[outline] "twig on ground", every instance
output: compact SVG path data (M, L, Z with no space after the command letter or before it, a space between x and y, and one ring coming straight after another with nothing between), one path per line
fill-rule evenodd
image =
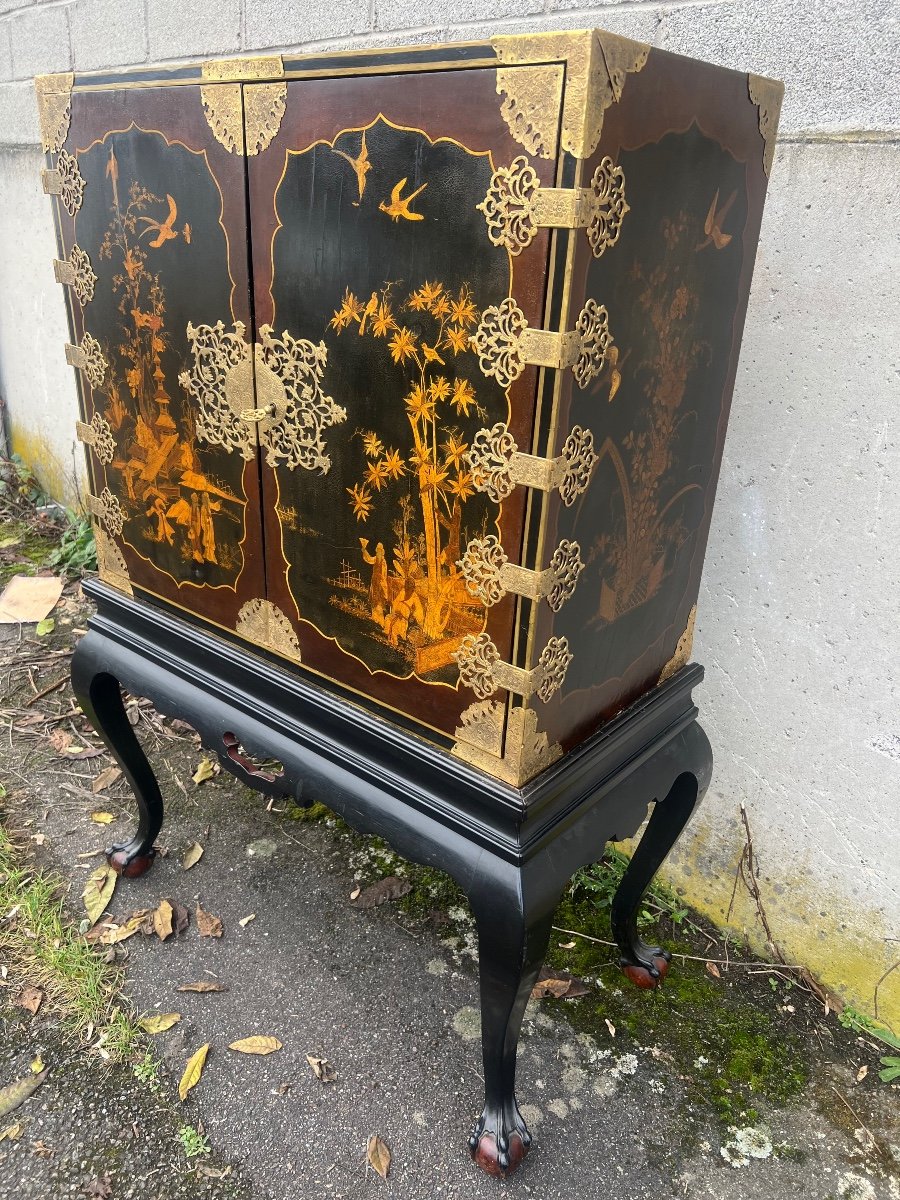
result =
M881 986L890 974L900 966L900 960L896 960L881 976L875 986L873 995L874 1003L874 1014L876 1019L880 1019L879 1014L879 999L878 994ZM885 939L888 940L895 940L893 939Z

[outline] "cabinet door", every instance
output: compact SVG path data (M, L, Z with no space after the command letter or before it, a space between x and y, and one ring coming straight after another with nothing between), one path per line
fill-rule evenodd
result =
M261 345L272 358L304 358L321 368L296 394L295 446L267 456L262 477L269 596L291 623L304 665L442 732L453 734L474 693L461 684L455 655L466 638L487 633L503 660L514 658L516 596L502 588L472 588L460 566L469 544L478 541L511 566L520 562L528 489L512 487L502 501L477 488L466 456L477 434L503 424L521 452L532 452L539 369L521 362L508 372L496 370L471 340L485 318L512 297L531 328L544 326L549 235L543 228L514 253L492 240L483 207L496 169L525 159L502 114L496 69L468 69L288 81L281 128L266 150L248 160L255 303ZM553 187L556 166L554 155L528 160L542 187ZM561 91L562 68L550 80ZM492 699L505 707L502 687Z
M207 116L219 93L217 87L161 86L73 90L70 123L61 151L51 158L50 189L56 192L61 254L56 273L67 286L73 338L68 354L79 375L83 418L79 432L90 447L92 493L101 575L120 586L144 590L231 628L243 603L263 593L256 426L238 414L255 407L249 337L248 256L243 156L215 137Z

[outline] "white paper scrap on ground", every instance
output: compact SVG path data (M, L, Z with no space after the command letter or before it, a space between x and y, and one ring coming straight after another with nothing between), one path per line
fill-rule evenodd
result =
M61 595L63 584L62 579L55 576L37 576L33 577L18 575L11 579L0 596L0 623L32 623L41 621L53 610Z

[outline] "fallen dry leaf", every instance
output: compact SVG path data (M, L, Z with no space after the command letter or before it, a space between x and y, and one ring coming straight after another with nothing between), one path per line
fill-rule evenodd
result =
M574 940L566 943L559 943L558 946L563 949L568 950L575 948L576 944Z
M88 1198L88 1200L109 1200L113 1195L110 1175L105 1174L102 1178L98 1177L93 1180L84 1187L81 1194Z
M182 865L185 870L192 868L202 857L204 853L204 847L195 841L189 846L182 859Z
M532 998L539 999L547 997L572 999L589 994L590 989L584 982L565 970L553 971L548 968L542 968L539 978L532 991Z
M20 1139L24 1130L24 1125L20 1122L15 1122L0 1131L0 1144L5 1140L16 1141Z
M207 1178L219 1180L225 1179L232 1174L233 1169L231 1165L221 1168L214 1168L201 1164L195 1168L197 1174Z
M34 1093L46 1077L48 1071L46 1069L36 1074L31 1074L0 1089L0 1118L7 1116L17 1108Z
M192 781L198 785L214 777L219 772L220 768L218 762L214 762L205 756L200 762L195 773L192 777Z
M210 1047L208 1043L202 1046L192 1055L187 1064L179 1084L178 1091L180 1099L184 1101L189 1091L195 1087L200 1079Z
M607 1027L611 1037L615 1037L616 1033L616 1029L614 1025L608 1018L604 1018Z
M330 1062L326 1059L310 1055L306 1055L306 1059L317 1079L324 1083L329 1083L334 1081L336 1077L336 1073Z
M223 929L221 919L205 911L198 902L196 909L196 921L200 936L206 937L221 938L223 933Z
M47 740L60 756L70 759L87 759L99 756L105 753L105 747L84 745L75 741L71 734L57 727L49 733Z
M377 1135L370 1135L367 1144L367 1160L370 1166L380 1175L382 1179L386 1179L390 1168L391 1160L391 1153L385 1142Z
M40 1157L48 1158L53 1157L56 1153L56 1149L41 1139L31 1142L32 1149L32 1153Z
M39 1053L32 1061L30 1065L30 1068L33 1074L40 1074L45 1069L45 1065Z
M113 766L108 766L102 770L96 778L92 781L91 789L94 794L97 794L109 787L121 776L121 771L119 767Z
M181 1018L181 1014L177 1013L170 1013L166 1014L153 1015L142 1018L139 1022L140 1026L149 1034L157 1034L166 1031L174 1026Z
M42 989L27 984L21 991L15 999L14 1003L19 1006L24 1008L34 1016L40 1007L44 997L44 993Z
M411 891L411 884L407 881L394 876L390 876L377 881L363 890L351 904L358 909L369 909L379 906L388 901L402 897Z
M180 985L174 989L178 992L209 993L227 992L227 986L218 982L210 981L199 981L194 983Z
M113 823L116 819L114 814L103 811L93 811L90 815L92 821L98 824L105 825Z
M861 1082L865 1079L868 1073L868 1065L864 1065L859 1068L856 1077L856 1081Z
M254 913L240 919L238 923L240 927L244 928L248 927L246 926L255 919L256 914Z
M179 936L186 932L189 925L189 910L171 897L168 901L172 907L173 913L173 929L175 934Z
M172 918L173 920L173 910L171 905L168 900L162 900L157 908L153 913L153 924L155 933L160 940L164 941L172 935L173 929Z
M352 901L356 900L359 896L362 890L358 884L351 892L349 898Z
M100 919L114 893L118 876L110 865L105 863L93 871L88 878L82 896L86 912L92 926Z
M705 964L705 969L710 975L717 979L721 978L721 974L717 965L713 962L707 961Z
M229 1044L229 1049L245 1054L260 1055L267 1055L282 1049L282 1044L276 1037L261 1035L254 1035Z

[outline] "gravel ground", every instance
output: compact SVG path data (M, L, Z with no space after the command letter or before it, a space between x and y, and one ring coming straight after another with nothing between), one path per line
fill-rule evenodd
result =
M38 1051L51 1072L39 1091L14 1114L26 1124L21 1139L0 1146L0 1197L30 1200L98 1194L85 1188L108 1175L110 1200L198 1197L310 1200L314 1197L472 1200L504 1193L550 1200L610 1193L628 1199L808 1197L812 1200L900 1200L898 1089L856 1078L859 1058L851 1037L810 1048L813 1079L799 1103L778 1110L760 1102L753 1123L731 1131L702 1100L662 1039L647 1046L578 1021L576 1003L531 1002L520 1048L519 1097L537 1142L518 1174L502 1183L480 1175L467 1158L464 1139L481 1102L476 966L465 912L452 921L414 922L393 905L358 912L349 903L355 875L378 857L326 823L291 822L226 774L197 786L191 779L201 755L189 733L161 726L145 708L137 725L163 783L170 810L161 840L167 852L142 880L120 881L109 911L118 920L170 897L192 910L189 930L164 942L139 934L121 946L126 992L138 1012L181 1012L177 1026L152 1040L160 1065L155 1084L139 1081L129 1065L108 1068L48 1018L9 1010L3 1019L0 1086L24 1074ZM121 781L96 798L90 784L110 759L62 763L39 737L0 740L0 777L10 790L11 821L32 838L38 858L70 884L73 909L95 859L82 856L131 828L131 803ZM208 1173L233 1167L225 1179L196 1173L177 1140L183 1124L203 1129L214 1151L200 1163ZM189 1056L205 1042L212 1047L201 1081L182 1104L176 1086ZM228 1043L256 1033L278 1037L284 1048L266 1057L238 1055ZM379 1134L393 1152L390 1173L383 1181L366 1165L366 1141ZM222 938L200 937L194 915L196 903L222 920ZM215 979L228 990L212 994L179 994L179 984ZM329 1059L337 1075L331 1084L315 1079L306 1055ZM193 840L205 847L200 862L186 872L180 858ZM102 830L88 816L98 806L113 812L116 823ZM47 712L69 705L63 687L46 699ZM76 607L69 624L84 621Z

